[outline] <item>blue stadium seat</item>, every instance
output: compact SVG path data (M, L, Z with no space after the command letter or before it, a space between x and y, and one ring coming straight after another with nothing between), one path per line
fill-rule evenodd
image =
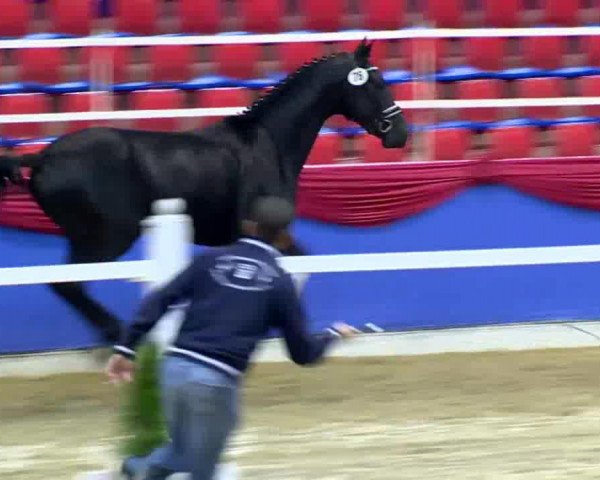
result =
M195 90L207 88L217 88L236 87L240 86L239 81L235 80L230 77L218 75L207 75L205 76L201 76L186 82L179 84L179 88L183 90Z
M405 70L388 70L382 72L383 80L388 84L392 84L406 82L413 80L413 76L412 72Z
M565 79L577 78L587 76L600 75L600 67L588 66L577 66L575 67L566 67L548 71L549 76L552 76Z
M0 95L12 94L27 93L32 93L40 86L37 84L30 84L22 83L20 82L18 83L0 84Z
M91 90L91 83L86 81L77 81L75 82L68 82L51 85L44 85L40 86L40 90L42 93L51 94L49 95L72 93L79 93L86 92Z
M495 122L492 122L487 126L491 129L495 129L507 127L526 126L538 126L537 121L527 118L516 118L512 119L508 119Z
M557 125L568 124L572 124L577 123L575 124L590 123L600 123L600 117L582 116L578 116L576 117L568 117L558 118L552 121L552 126Z
M237 84L238 86L251 89L262 89L271 87L278 83L286 75L280 74L273 74L268 76L260 78L251 79L238 81Z
M436 81L445 82L457 82L471 80L486 79L490 79L490 72L483 71L477 68L469 66L458 66L454 67L450 67L442 70L435 74Z
M553 76L549 74L550 71L539 68L527 67L521 67L517 68L511 68L507 69L497 72L491 72L491 78L495 78L503 80L519 80L531 78L539 78Z

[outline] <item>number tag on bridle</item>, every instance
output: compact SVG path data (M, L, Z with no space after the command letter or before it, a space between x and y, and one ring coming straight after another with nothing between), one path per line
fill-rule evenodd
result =
M369 78L369 73L365 68L357 67L350 71L348 75L347 79L350 84L354 86L360 86L364 85L368 82Z

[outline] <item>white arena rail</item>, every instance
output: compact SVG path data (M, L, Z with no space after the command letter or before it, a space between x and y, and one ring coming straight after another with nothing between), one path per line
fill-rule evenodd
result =
M193 118L234 115L242 113L248 107L203 108L152 110L89 111L85 112L40 114L16 114L0 115L0 123L8 124L23 123L111 120L126 120L152 118ZM423 100L395 101L403 110L420 109L447 109L470 108L485 108L496 107L500 108L515 107L585 106L600 105L600 97L553 97L551 98L521 98L499 99L451 100Z
M46 39L24 38L0 40L0 49L41 48L51 48L55 47L74 48L106 46L120 46L139 47L159 45L199 45L293 43L312 42L332 42L361 40L366 37L370 40L395 40L421 38L459 38L482 37L508 37L587 36L600 34L600 27L595 26L587 27L551 27L529 28L494 28L448 29L420 28L380 31L359 30L319 33L294 32L271 34L239 34L226 32L216 35L171 35L122 37L98 36L62 39Z
M396 253L368 254L323 255L299 257L288 257L281 259L281 266L291 273L335 273L377 271L412 270L488 267L565 264L576 263L591 263L600 262L600 245L586 245L584 246L543 247L442 251L408 252Z
M280 265L291 274L338 273L408 270L441 269L563 264L600 262L600 245L579 245L575 246L506 248L470 250L436 251L360 254L323 255L288 257L280 258ZM171 230L172 226L166 225L162 222L171 220L167 216L181 216L170 213L161 213L155 217L158 223L154 235L168 235L168 239L175 242L167 242L154 251L151 260L65 265L0 268L0 286L32 285L37 284L110 280L125 280L156 283L157 269L162 271L169 260L181 249L181 245L189 246L189 241L182 244Z
M119 262L63 265L47 266L13 267L0 269L0 286L45 284L67 282L80 282L110 280L132 280L145 281L152 278L153 270L153 260L141 260Z

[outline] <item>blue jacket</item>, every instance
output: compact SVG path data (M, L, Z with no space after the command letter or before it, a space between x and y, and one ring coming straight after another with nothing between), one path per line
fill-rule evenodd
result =
M242 238L231 246L213 249L194 258L190 266L164 287L150 294L143 302L136 317L125 333L121 344L114 347L115 351L132 358L139 342L164 314L170 306L187 302L185 317L173 346L168 349L167 354L182 356L219 369L233 376L237 376L246 371L251 356L259 340L263 339L271 328L281 329L291 358L296 363L302 365L312 364L320 360L336 335L333 329L318 337L307 334L305 315L290 275L280 268L276 259L282 255L275 249L259 240L251 238Z

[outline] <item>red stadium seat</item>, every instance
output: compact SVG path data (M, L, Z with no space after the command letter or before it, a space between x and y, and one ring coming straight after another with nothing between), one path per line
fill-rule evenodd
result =
M245 0L239 3L241 10L244 31L254 32L269 33L280 32L282 29L282 22L281 20L284 15L284 0Z
M205 108L241 107L247 106L250 102L250 94L247 89L239 88L218 88L212 89L199 90L195 94L195 100L194 102L196 107ZM224 116L215 116L213 117L204 117L199 121L200 125L207 125L221 120Z
M413 100L420 99L426 96L425 93L426 89L434 86L433 84L421 81L409 81L411 82L396 83L391 86L393 95L396 100Z
M248 90L243 88L217 88L215 89L210 89L200 90L196 92L196 106L204 108L237 107L243 107L248 105L250 101L250 96Z
M177 4L179 12L178 15L180 19L180 28L183 33L192 33L211 34L219 32L222 19L221 0L180 0Z
M580 0L545 0L544 5L544 23L554 25L569 27L578 26L578 13L581 6L580 4Z
M523 0L484 0L484 26L489 27L509 28L518 26L520 24L519 17L523 9Z
M517 97L522 98L552 98L561 96L560 80L556 78L531 78L517 81ZM559 114L559 107L554 106L552 107L523 107L522 113L527 117L546 119L558 118Z
M468 65L484 70L493 71L501 70L505 67L504 62L504 58L506 54L506 39L497 37L471 37L465 39L465 53Z
M157 90L135 91L130 94L130 109L135 110L174 109L183 108L184 102L184 97L182 91L171 89L166 90ZM145 119L139 119L134 121L135 128L146 130L159 131L177 131L178 119L172 118L147 118Z
M127 66L130 59L130 51L129 47L89 47L83 49L82 58L84 74L86 78L91 78L91 75L99 70L104 71L113 76L112 81L118 83L128 80L127 75Z
M292 43L285 43L277 44L278 55L282 70L289 73L295 70L305 63L322 56L324 51L323 44L316 42L296 42Z
M21 0L0 0L0 12L3 12L0 16L0 36L13 37L19 37L28 34L29 23L32 17L32 3Z
M156 33L156 28L158 13L157 4L158 0L116 0L116 30L122 32L127 32L142 35L152 35Z
M394 30L404 26L404 14L406 10L406 0L371 0L362 2L361 7L363 9L365 17L365 23L364 28L372 30Z
M587 64L594 66L600 66L600 36L596 35L592 35L584 38L584 42L586 50Z
M26 94L4 95L0 96L0 114L4 115L11 114L29 114L50 113L50 104L49 97L43 94L33 93L35 94ZM17 124L8 124L0 125L0 135L19 138L32 138L41 136L43 131L43 124L39 123L21 123Z
M428 20L437 28L457 28L462 26L462 13L464 10L464 6L462 0L427 0L427 6L426 15Z
M62 69L65 64L65 49L59 48L27 48L16 50L15 54L17 63L19 67L20 77L20 81L26 81L46 83L57 83L62 81Z
M578 156L592 156L595 152L595 148L598 138L597 126L590 123L583 123L581 124L567 124L559 125L552 129L553 138L556 149L556 155L561 157Z
M304 13L305 17L305 28L310 30L325 31L337 31L341 29L342 25L342 20L344 12L344 0L301 0L301 9Z
M516 158L525 158L530 157L533 149L533 128L522 126L514 127L503 127L491 130L489 158L493 159Z
M216 45L213 47L214 59L218 66L217 68L220 74L237 78L251 78L255 76L255 65L260 58L261 53L261 49L260 45L252 44L230 44L226 45Z
M54 32L59 33L64 33L82 36L86 36L90 34L91 30L92 9L95 4L90 0L51 0L49 3L49 16L52 22Z
M436 83L415 81L414 81L392 85L392 94L395 100L399 101L406 100L420 100L431 97L434 98L438 96L435 93ZM420 112L426 111L428 112L435 113L428 109L422 110L412 109L404 110L404 117L408 122L413 123L416 115ZM430 89L434 89L434 91L430 93Z
M155 81L182 81L189 80L192 75L192 65L194 61L193 55L194 51L192 46L188 45L160 45L149 47L150 69L150 80Z
M308 165L313 165L334 164L341 155L341 139L339 135L335 134L320 134L317 138L310 153L306 163Z
M460 99L496 99L501 97L501 81L490 79L482 79L478 80L473 80L457 82L457 97ZM494 121L498 120L499 108L487 107L489 108L470 108L464 109L461 113L461 117L467 120L481 122Z
M371 135L365 134L355 137L354 141L358 144L358 148L363 154L363 161L366 163L377 163L398 162L404 159L405 149L385 149L381 144L381 140Z
M370 57L372 65L378 66L382 70L388 69L388 65L390 61L394 56L393 51L393 47L399 43L397 41L383 40L379 40L373 44Z
M356 39L358 40L347 40L331 42L327 42L330 48L332 53L352 52L361 44L362 40Z
M562 62L563 46L563 41L562 37L552 36L544 37L526 37L521 40L523 48L524 54L525 65L529 67L535 67L543 69L552 69L559 68Z
M461 160L465 159L466 153L470 146L470 130L459 128L444 128L442 129L430 130L426 132L428 148L432 148L433 160L443 160L448 161Z
M102 111L110 110L109 95L111 94L107 92L84 92L80 93L74 93L64 94L59 97L59 112L88 112L94 109ZM67 122L64 128L66 132L71 132L94 126L104 125L108 125L108 122L98 121L75 121L71 122ZM97 106L92 102L98 102Z
M417 68L423 68L423 66L416 62L423 60L423 55L414 56L415 52L421 53L425 51L431 51L433 56L434 68L437 69L441 68L443 61L446 57L448 52L448 40L441 38L437 39L411 39L405 40L400 43L401 48L408 60L408 69L413 71ZM430 71L430 67L426 66L427 71Z
M579 85L579 90L580 96L589 97L600 97L600 76L588 76L586 77L582 77L578 79ZM587 106L582 106L582 114L588 116L600 116L600 105L591 105Z

